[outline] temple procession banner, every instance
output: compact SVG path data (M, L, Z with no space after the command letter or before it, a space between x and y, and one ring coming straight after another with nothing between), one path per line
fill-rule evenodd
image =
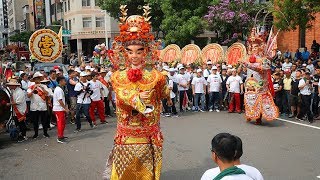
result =
M161 51L160 59L162 62L166 62L170 63L176 61L187 65L193 63L199 64L206 63L209 59L214 63L225 61L229 64L234 65L243 60L247 59L247 51L245 46L241 43L235 43L230 46L225 53L222 46L216 43L206 45L202 50L195 44L191 44L187 45L180 50L180 47L175 44L168 45L166 48Z
M238 61L241 61L245 59L247 55L246 48L242 43L233 43L228 49L226 53L226 59L225 57L227 64L229 64L234 65L238 63Z
M202 59L205 64L208 60L210 60L214 63L222 61L224 57L224 51L221 45L217 44L218 43L214 43L206 46L202 49Z
M163 62L173 62L181 59L181 50L179 46L175 44L171 44L161 51L160 56L160 60Z
M53 31L49 29L40 29L42 30L38 30L31 35L29 42L29 49L32 55L34 55L38 61L43 62L53 62L59 58L62 53L63 48L63 44L60 37Z
M194 44L190 44L186 46L181 50L182 57L181 59L181 63L188 65L192 63L202 63L201 50L197 45Z

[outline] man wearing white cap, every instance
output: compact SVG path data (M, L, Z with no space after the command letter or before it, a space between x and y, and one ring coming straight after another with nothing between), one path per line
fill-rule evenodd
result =
M176 81L178 85L179 97L180 108L180 112L183 112L183 106L186 107L188 107L188 101L187 90L189 89L190 81L190 75L189 77L186 73L185 75L185 68L182 66L179 67L180 74L177 75L177 79Z
M36 72L31 80L36 84L30 86L27 91L27 95L30 99L30 114L31 118L33 121L34 129L35 133L33 137L34 139L38 137L39 123L39 118L40 118L43 129L44 134L42 135L45 137L50 137L47 132L48 127L47 124L47 109L47 98L52 95L50 93L49 95L49 90L46 85L44 85L40 83L43 76L40 72Z
M20 83L18 83L16 79L10 79L10 81L6 84L9 88L11 92L11 98L10 96L11 102L6 105L8 106L12 105L13 109L13 118L15 121L15 122L19 127L20 133L21 133L18 138L18 142L22 142L26 140L27 140L26 133L27 128L25 123L26 117L27 108L26 101L25 93L23 91L20 87Z
M207 63L207 67L204 69L203 73L203 77L207 80L207 79L211 73L212 65L213 65L211 61L212 60L208 60Z
M90 105L91 101L90 96L92 92L88 87L87 77L87 73L85 72L81 72L80 75L80 81L76 84L74 89L77 93L78 94L77 98L76 115L76 128L75 132L79 132L81 131L81 127L80 114L83 112L86 118L86 119L89 123L91 128L94 128L94 126L90 117L89 112Z
M240 94L244 93L243 92L243 82L241 77L237 75L237 71L236 69L232 69L232 76L229 77L226 83L228 91L230 95L229 109L229 113L235 112L234 111L234 107L237 113L241 113Z
M211 113L214 109L215 110L218 112L220 111L219 108L219 102L221 87L222 80L220 75L218 74L217 73L217 68L218 67L214 66L212 68L212 74L210 74L207 80L209 89L209 110Z
M199 69L197 71L197 76L193 78L192 83L192 90L194 98L195 106L195 111L199 111L204 112L205 110L205 94L207 94L206 88L207 82L203 76L202 75L202 71L203 70ZM201 109L199 109L199 99L200 97L201 105Z
M175 84L177 81L177 77L176 70L174 68L170 68L169 70L169 74L168 75L169 79L173 81Z

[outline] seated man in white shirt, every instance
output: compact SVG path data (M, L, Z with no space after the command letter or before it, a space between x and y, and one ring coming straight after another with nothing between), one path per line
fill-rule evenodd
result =
M259 171L252 167L244 165L239 165L240 161L239 159L242 154L242 144L241 139L228 133L220 133L213 138L211 143L212 147L212 158L219 168L210 169L205 172L202 177L201 180L241 180L248 180L259 179L259 180L263 179Z
M243 153L242 144L242 143L241 139L237 136L235 136L237 140L237 151L235 156L234 165L243 170L244 172L245 170L246 175L251 177L252 179L257 180L263 180L263 177L261 173L255 168L254 167L243 164L241 164L240 159ZM218 167L207 170L205 173L204 173L201 179L202 180L211 180L215 177L220 173L220 171L219 167Z

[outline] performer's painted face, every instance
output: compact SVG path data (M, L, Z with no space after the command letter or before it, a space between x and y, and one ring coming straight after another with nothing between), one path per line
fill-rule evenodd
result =
M142 64L144 57L145 53L144 52L144 47L141 45L130 45L126 48L129 60L130 61L132 65L137 66Z
M259 45L257 44L252 44L252 54L254 55L258 55L259 51Z

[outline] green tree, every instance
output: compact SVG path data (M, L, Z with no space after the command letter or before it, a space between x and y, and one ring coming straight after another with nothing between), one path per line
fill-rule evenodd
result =
M195 40L197 36L202 33L205 28L206 23L203 17L207 11L210 0L186 0L182 1L178 0L162 0L161 8L164 14L164 18L162 22L161 28L165 35L165 42L169 44L174 43L182 47L190 43L191 40ZM194 44L197 44L196 40Z
M121 16L119 7L121 6L119 5L127 5L128 12L128 16L136 14L143 14L143 6L147 4L152 8L150 16L152 16L151 21L153 29L153 31L158 32L160 31L160 26L163 18L163 14L161 9L160 6L161 0L100 0L98 4L99 4L100 7L108 12L110 16L116 18L114 19L119 19L120 15Z
M282 29L283 30L293 30L299 27L303 30L305 30L311 27L312 26L312 22L315 18L315 14L316 12L320 12L320 1L318 0L273 0L273 2L275 6L275 10L276 10L274 14L275 18L275 22L274 23L277 27Z
M13 42L22 42L26 44L28 44L30 37L33 33L34 32L28 31L24 31L26 32L22 32L9 37L10 41Z
M157 33L156 38L160 31L163 33L165 42L168 44L175 43L182 47L183 46L190 43L190 41L196 39L197 35L201 34L206 24L203 17L207 11L207 8L211 0L200 0L196 1L192 0L183 0L185 1L177 0L100 0L99 5L109 13L113 17L118 19L120 15L119 6L126 3L128 10L128 15L138 14L142 14L142 5L149 4L152 9L151 14L152 18L151 19L153 31Z

